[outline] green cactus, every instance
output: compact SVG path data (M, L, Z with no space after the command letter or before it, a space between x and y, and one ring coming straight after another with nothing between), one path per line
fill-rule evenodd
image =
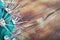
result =
M4 19L6 24L7 24L9 25L5 25L10 31L11 33L13 31L14 25L11 18L11 15L5 10L4 5L1 1L1 0L0 1L0 18ZM10 35L10 34L4 27L0 25L0 40L3 40L5 35Z

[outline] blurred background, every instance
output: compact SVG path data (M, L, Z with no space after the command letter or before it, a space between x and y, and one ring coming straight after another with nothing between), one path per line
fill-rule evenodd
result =
M16 23L20 23L15 25L15 30L14 28L13 34L15 34L22 33L16 36L16 38L18 40L60 40L60 0L4 0L4 3L7 11L12 14L11 18L12 16L12 19L16 19L17 16L19 18L15 21L19 21Z

